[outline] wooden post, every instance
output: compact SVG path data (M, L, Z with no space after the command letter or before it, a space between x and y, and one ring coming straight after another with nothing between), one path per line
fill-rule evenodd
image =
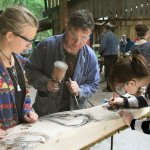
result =
M62 33L64 31L66 23L67 23L68 11L67 4L67 0L60 0L59 9L59 22L58 20L59 24L59 32Z

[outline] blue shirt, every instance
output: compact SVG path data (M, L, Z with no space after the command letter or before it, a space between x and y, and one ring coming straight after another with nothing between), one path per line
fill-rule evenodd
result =
M101 51L104 51L103 56L112 55L118 55L118 41L117 37L113 32L109 31L104 34L100 43L100 47L99 51L101 54Z
M137 45L136 43L130 48L132 49L130 49L132 54L141 54L146 58L149 63L150 63L150 42L146 42L140 45Z
M133 41L129 41L129 43L128 41L125 48L125 52L126 52L130 51L131 47L135 44L134 43Z
M37 92L37 94L34 106L36 105L37 110L38 110L41 115L45 115L51 113L58 112L61 101L63 89L63 86L61 86L60 91L56 94L51 93L47 91L47 82L51 79L51 75L53 68L54 62L57 61L64 61L66 56L65 55L63 45L64 34L61 35L58 35L50 37L44 41L38 44L38 45L34 50L30 58L31 63L26 65L26 71L29 82L32 85L39 91L43 91L47 94L46 95L45 97L41 97ZM94 52L89 46L85 44L82 49L80 49L79 55L76 64L72 80L74 80L78 83L80 90L79 96L78 98L80 106L80 108L85 108L85 104L86 100L92 96L97 90L99 86L100 77L99 76L99 69L97 57ZM77 109L74 104L74 101L70 95L70 109ZM44 107L44 108L42 113L41 106Z

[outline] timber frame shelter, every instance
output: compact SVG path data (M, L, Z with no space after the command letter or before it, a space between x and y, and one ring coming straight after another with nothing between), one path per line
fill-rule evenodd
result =
M45 7L45 11L43 13L43 17L46 18L40 21L40 26L39 31L43 31L48 29L52 29L53 30L53 34L59 34L63 32L65 27L66 22L69 14L70 14L74 11L81 9L86 9L93 13L94 18L95 22L95 30L93 31L95 40L94 43L98 43L99 36L101 32L101 26L107 22L111 22L111 24L115 25L115 31L118 36L119 37L124 34L125 34L132 39L136 37L134 29L135 25L139 23L143 23L147 25L149 28L150 24L149 22L150 18L150 0L104 0L53 0L44 0Z

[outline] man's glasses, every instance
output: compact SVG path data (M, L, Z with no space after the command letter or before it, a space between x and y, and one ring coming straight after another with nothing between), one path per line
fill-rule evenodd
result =
M13 34L21 38L27 42L31 43L35 41L37 37L33 38L35 39L30 40L25 37L13 32Z
M70 33L73 40L78 40L82 43L84 43L91 37L89 36L84 36L80 37L75 34L77 33L72 32L68 27L68 30Z

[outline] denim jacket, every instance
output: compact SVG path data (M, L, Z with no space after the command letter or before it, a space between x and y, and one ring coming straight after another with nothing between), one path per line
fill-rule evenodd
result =
M41 116L41 115L45 115L50 113L54 113L59 111L62 95L63 90L63 86L61 84L61 87L58 93L52 93L47 91L47 83L51 78L51 74L53 67L55 61L64 61L66 56L65 55L63 45L63 39L64 35L55 35L57 36L50 37L44 41L41 42L34 50L30 58L30 63L26 64L25 68L27 75L28 80L31 85L38 90L36 97L35 102L33 106L34 107L36 112ZM97 90L99 86L99 81L100 79L99 74L99 70L97 58L94 52L90 47L85 44L81 50L80 50L78 59L75 68L73 78L73 80L77 82L79 86L80 90L79 97L78 97L80 108L80 109L85 108L86 108L86 105L87 99L91 97ZM77 109L75 102L75 100L70 95L70 109Z

